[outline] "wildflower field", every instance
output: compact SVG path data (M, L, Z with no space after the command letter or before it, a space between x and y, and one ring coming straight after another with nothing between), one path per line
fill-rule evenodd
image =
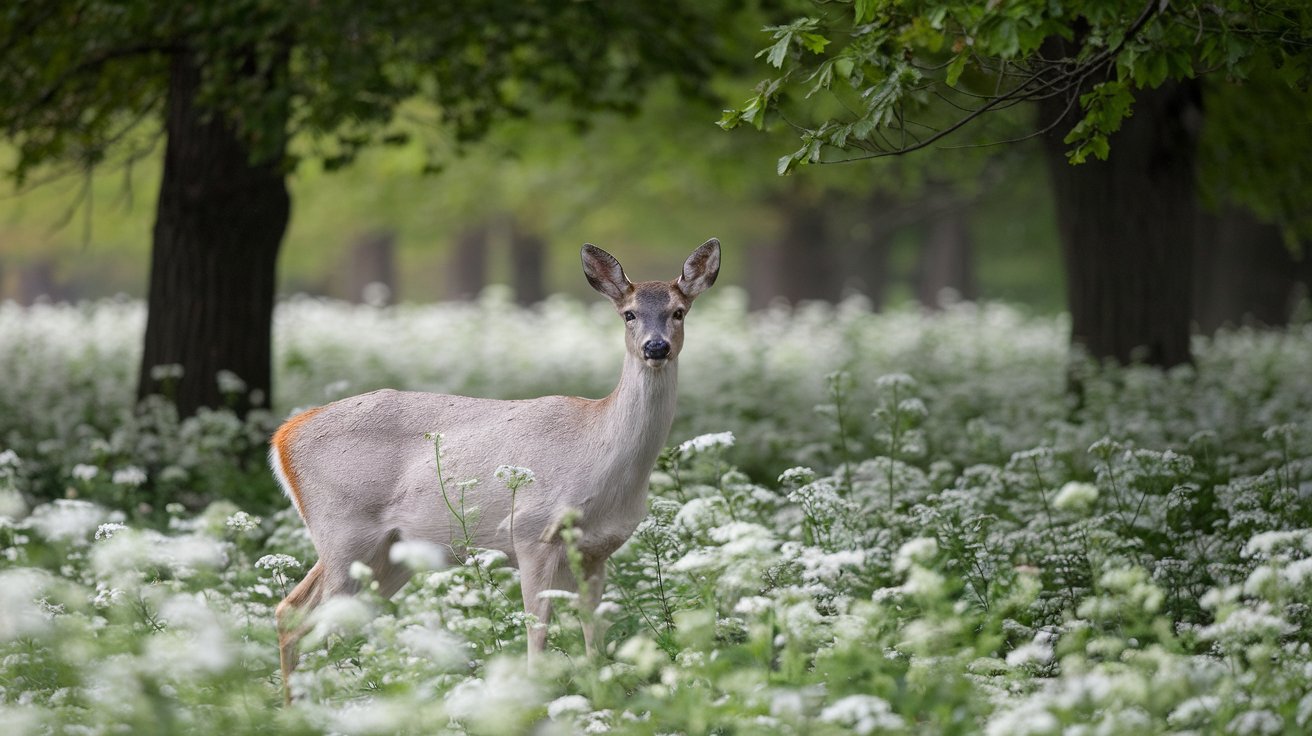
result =
M275 329L277 410L240 419L214 411L180 422L163 401L131 405L144 309L134 301L0 309L0 720L5 734L300 733L965 734L1309 733L1312 718L1312 325L1275 332L1234 331L1194 342L1196 364L1167 372L1070 362L1063 319L1030 317L1003 305L960 305L933 317L909 310L873 315L862 302L748 313L741 294L725 288L690 314L675 428L651 484L650 514L612 561L601 615L609 624L603 655L589 661L567 593L550 628L550 656L530 673L525 666L526 632L516 575L495 552L442 561L423 549L399 550L420 573L391 601L366 592L319 609L292 687L298 702L283 707L272 608L313 562L313 547L265 467L266 436L290 410L385 386L508 398L563 393L600 397L614 385L622 354L621 328L610 306L555 299L525 311L494 290L475 303L378 309L300 299L280 305ZM535 486L519 484L516 503L530 503ZM245 391L238 376L224 376L226 390Z

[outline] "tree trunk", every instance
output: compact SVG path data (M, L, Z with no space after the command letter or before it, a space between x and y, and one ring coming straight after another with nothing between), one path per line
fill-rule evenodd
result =
M1072 341L1095 358L1168 367L1191 361L1189 342L1196 213L1195 168L1199 114L1197 84L1190 81L1137 91L1133 114L1110 139L1110 159L1073 166L1067 162L1063 136L1075 122L1073 115L1043 140L1054 191L1072 321ZM1065 109L1065 101L1056 96L1040 104L1044 122L1054 121Z
M527 229L517 222L512 227L510 235L510 261L512 286L518 303L526 307L542 301L546 296L544 272L545 242L541 236Z
M943 298L945 290L951 290L959 300L974 300L977 296L974 274L973 242L970 233L968 211L963 205L941 212L929 221L918 259L917 270L917 298L923 306L930 309L940 309L946 306Z
M754 308L765 306L779 297L793 304L806 300L836 300L840 297L841 285L835 247L830 237L826 213L821 199L793 186L792 191L773 198L772 204L784 219L781 224L779 237L772 243L757 248L749 272L750 303Z
M447 284L446 297L451 300L465 301L474 299L487 284L489 237L489 228L485 223L467 228L457 237L451 254L447 262Z
M42 257L19 266L17 274L17 303L30 306L43 299L53 302L63 300L66 296L65 290L59 286L56 277L56 270L54 260L48 257Z
M395 232L390 230L375 230L360 235L354 241L349 252L349 266L345 275L347 297L352 301L381 307L396 302Z
M167 145L155 227L148 301L148 315L138 392L140 397L167 391L182 416L192 415L198 408L228 406L243 414L251 408L268 405L271 389L271 330L277 255L289 219L290 203L280 155L264 163L253 163L249 147L229 122L196 106L201 71L186 54L180 54L173 60L166 118ZM226 370L243 380L246 390L237 391L230 380L220 386L219 375ZM181 365L182 375L170 377L156 366Z
M1193 312L1196 325L1200 332L1209 335L1222 326L1254 324L1259 326L1276 327L1288 324L1300 284L1304 277L1306 259L1297 262L1286 245L1279 227L1259 221L1248 210L1229 205L1218 213L1201 213L1198 248L1195 261L1194 306Z
M865 295L869 300L874 311L881 311L885 305L890 280L889 265L893 237L900 224L890 226L890 222L896 220L893 214L901 208L901 204L896 198L882 192L871 195L862 211L865 217L853 229L849 248L848 271L849 275L845 288L852 288Z

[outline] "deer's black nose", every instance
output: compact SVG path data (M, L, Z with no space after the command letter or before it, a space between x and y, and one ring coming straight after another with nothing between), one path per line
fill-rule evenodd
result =
M670 352L671 347L668 341L661 339L654 339L646 342L643 346L643 350L644 358L652 360L664 359L668 357Z

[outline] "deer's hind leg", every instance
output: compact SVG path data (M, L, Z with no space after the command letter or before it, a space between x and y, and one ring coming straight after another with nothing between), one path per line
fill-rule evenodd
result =
M321 550L321 556L302 581L275 608L279 642L280 664L286 702L291 703L290 677L299 662L297 644L311 629L310 614L325 601L336 596L354 594L360 586L350 575L351 563L355 560L371 562L381 586L390 587L389 596L407 579L400 573L409 574L403 567L385 562L390 545L384 544L380 548L374 544L372 552L365 552L369 548L350 550Z
M277 624L280 665L285 702L290 705L291 700L290 677L298 662L297 645L308 629L306 615L324 599L325 566L320 560L313 565L308 573L278 605L274 611Z

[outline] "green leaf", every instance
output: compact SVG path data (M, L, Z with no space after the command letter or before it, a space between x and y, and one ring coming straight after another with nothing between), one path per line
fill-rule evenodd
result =
M835 60L834 64L834 68L836 75L842 78L850 80L854 69L854 61L849 57L844 56Z
M792 33L785 32L780 34L776 43L758 53L757 57L766 56L767 63L776 68L780 68L788 52L792 37Z
M788 174L792 169L796 161L796 153L783 156L777 161L777 174L781 176Z
M969 55L963 51L954 58L947 67L946 72L945 81L947 85L955 87L969 60Z
M864 23L874 18L878 0L855 0L854 5L855 23L859 24Z
M799 36L804 47L814 53L819 54L823 52L826 46L830 43L829 39L820 34L814 33L801 33Z

